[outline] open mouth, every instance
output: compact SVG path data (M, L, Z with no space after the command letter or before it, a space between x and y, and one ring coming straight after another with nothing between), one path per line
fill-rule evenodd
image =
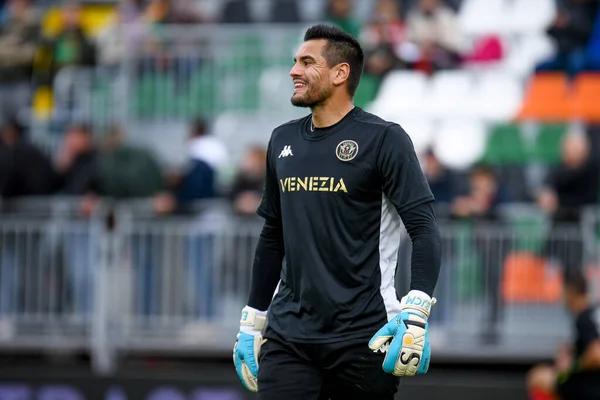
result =
M306 84L302 82L295 82L294 85L294 93L298 93L304 91L306 88Z

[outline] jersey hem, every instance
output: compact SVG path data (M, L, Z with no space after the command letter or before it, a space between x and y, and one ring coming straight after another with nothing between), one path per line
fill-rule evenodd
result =
M268 329L272 330L275 334L289 342L307 344L321 344L336 343L351 340L365 339L370 340L376 332L376 330L372 332L356 332L349 334L331 336L323 337L292 337L288 334L283 333L279 330L275 328L271 325L269 325L265 334L265 338L269 338L269 334Z

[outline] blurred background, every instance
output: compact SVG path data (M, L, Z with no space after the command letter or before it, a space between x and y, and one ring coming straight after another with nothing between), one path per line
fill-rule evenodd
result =
M570 340L572 322L562 301L563 272L576 269L586 275L594 301L600 297L600 5L596 0L104 0L94 1L0 0L0 399L158 399L237 400L253 398L241 390L231 362L231 351L249 289L252 261L262 222L255 214L262 190L267 140L275 126L309 112L290 106L292 59L307 26L323 21L338 25L360 39L366 53L365 71L354 104L402 125L411 137L435 196L444 248L443 267L435 295L439 300L431 319L432 369L428 375L403 383L402 394L419 393L427 399L526 399L524 372L533 363L552 359L558 345ZM409 289L410 239L403 233L397 284L399 294Z

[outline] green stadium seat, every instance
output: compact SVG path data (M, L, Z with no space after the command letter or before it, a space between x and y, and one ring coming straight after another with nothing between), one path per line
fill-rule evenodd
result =
M375 99L379 86L380 82L380 78L365 73L362 77L359 85L355 94L354 101L355 105L364 108Z
M544 124L539 126L535 142L534 153L534 160L546 164L555 164L559 162L561 158L561 144L562 138L566 132L567 128L565 124Z
M491 127L485 153L482 161L492 164L525 164L528 160L528 151L526 145L523 140L522 133L519 125L513 124L501 124Z

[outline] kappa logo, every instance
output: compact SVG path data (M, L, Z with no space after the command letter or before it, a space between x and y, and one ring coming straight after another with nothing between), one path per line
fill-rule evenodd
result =
M342 161L349 161L355 158L358 152L358 145L355 141L351 140L344 140L337 145L336 150L336 157Z
M278 157L279 158L290 156L293 156L292 150L290 145L286 145Z

